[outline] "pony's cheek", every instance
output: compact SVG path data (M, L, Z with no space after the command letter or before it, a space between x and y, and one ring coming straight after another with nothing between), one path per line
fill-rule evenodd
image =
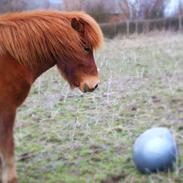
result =
M59 71L59 72L64 79L68 82L71 88L71 89L78 88L80 84L79 79L77 76L77 72L76 74L73 69L68 69L68 68L65 64L61 63L57 63L57 67Z
M66 79L66 76L63 71L59 66L57 63L57 68L61 76L65 79Z

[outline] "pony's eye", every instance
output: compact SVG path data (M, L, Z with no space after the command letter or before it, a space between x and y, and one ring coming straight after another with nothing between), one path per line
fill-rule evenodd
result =
M91 51L90 50L90 48L86 47L83 49L87 52Z

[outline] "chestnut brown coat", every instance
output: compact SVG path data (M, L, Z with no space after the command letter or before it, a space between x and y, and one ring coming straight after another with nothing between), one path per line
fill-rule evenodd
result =
M16 110L23 102L27 96L34 81L44 72L56 64L62 76L67 80L71 87L77 87L84 92L89 92L94 90L98 86L99 80L99 76L93 55L93 50L99 47L103 40L102 33L98 25L93 18L83 12L68 12L46 11L35 11L31 12L27 12L8 14L0 16L0 156L2 164L2 183L17 183L17 176L13 156L14 152L13 129L16 112Z

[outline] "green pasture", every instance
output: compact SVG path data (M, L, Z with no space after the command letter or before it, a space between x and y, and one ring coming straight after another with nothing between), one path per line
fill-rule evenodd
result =
M16 164L20 183L134 183L183 183L183 125L183 35L180 33L165 33L155 33L144 36L132 36L128 38L124 38L118 37L112 40L105 40L103 48L96 53L95 56L101 75L101 82L99 87L95 92L87 94L83 94L76 89L72 91L68 85L61 77L56 68L51 69L40 77L33 86L29 96L24 104L19 108L16 121L15 137L16 145ZM161 126L169 128L177 140L180 155L175 172L153 174L149 175L144 175L139 173L134 166L132 159L132 146L137 136L147 129L153 127Z

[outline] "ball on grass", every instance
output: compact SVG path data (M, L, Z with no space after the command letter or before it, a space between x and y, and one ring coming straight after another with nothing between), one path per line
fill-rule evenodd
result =
M152 128L147 130L143 133L137 138L133 147L133 159L137 169L144 173L154 173L160 171L164 171L173 170L177 157L177 148L176 143L172 135L168 129L159 127L160 128Z

